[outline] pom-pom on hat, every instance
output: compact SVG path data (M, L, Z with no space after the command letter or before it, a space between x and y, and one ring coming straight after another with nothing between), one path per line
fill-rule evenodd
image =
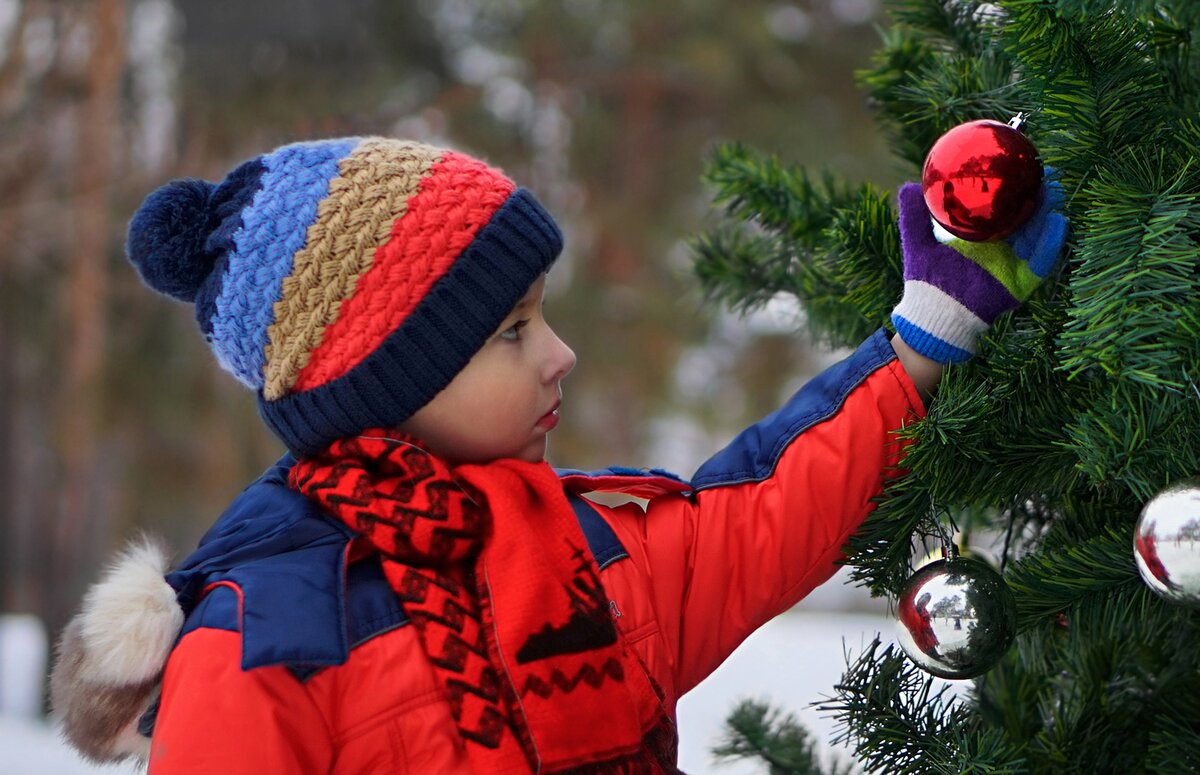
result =
M458 374L562 249L559 227L534 197L499 171L464 154L409 141L367 137L291 144L241 164L219 184L193 179L174 180L150 194L130 221L126 253L147 284L159 291L195 305L198 322L221 365L258 394L260 412L267 424L295 454L307 455L367 427L396 427L429 401Z

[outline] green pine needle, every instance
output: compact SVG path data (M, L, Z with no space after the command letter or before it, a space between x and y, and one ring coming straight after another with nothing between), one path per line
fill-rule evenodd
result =
M834 761L828 769L822 766L817 745L807 730L801 725L793 714L786 714L762 701L744 700L735 707L726 720L725 739L712 750L717 761L729 761L749 759L766 763L770 775L850 775L853 767L848 763Z

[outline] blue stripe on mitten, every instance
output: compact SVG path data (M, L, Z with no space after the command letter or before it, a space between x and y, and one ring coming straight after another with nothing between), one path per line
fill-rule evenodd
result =
M977 336L991 326L1000 314L1019 307L1051 272L1061 252L1067 230L1067 220L1060 210L1063 197L1060 183L1048 180L1051 170L1047 169L1047 183L1043 184L1042 201L1037 211L1020 229L1004 241L970 242L947 235L944 243L935 234L919 184L907 183L899 189L900 227L904 264L904 293L892 315L892 323L905 342L917 352L940 363L963 362L975 354Z

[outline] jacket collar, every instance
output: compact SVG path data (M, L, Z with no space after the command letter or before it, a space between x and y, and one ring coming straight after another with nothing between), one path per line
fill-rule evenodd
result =
M243 669L272 664L330 665L343 663L349 654L345 605L347 552L353 533L345 526L324 516L315 505L287 485L287 473L296 460L287 454L244 490L200 541L198 548L166 577L186 615L190 614L211 584L230 581L240 591L239 623L243 640Z

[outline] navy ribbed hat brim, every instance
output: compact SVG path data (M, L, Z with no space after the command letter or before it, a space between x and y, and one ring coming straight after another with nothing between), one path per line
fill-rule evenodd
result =
M398 427L447 386L491 336L540 275L546 272L562 250L562 235L555 221L529 191L517 188L404 321L374 351L344 375L322 386L269 401L258 393L259 410L264 421L296 456L307 456L319 452L337 439L353 436L370 427Z

